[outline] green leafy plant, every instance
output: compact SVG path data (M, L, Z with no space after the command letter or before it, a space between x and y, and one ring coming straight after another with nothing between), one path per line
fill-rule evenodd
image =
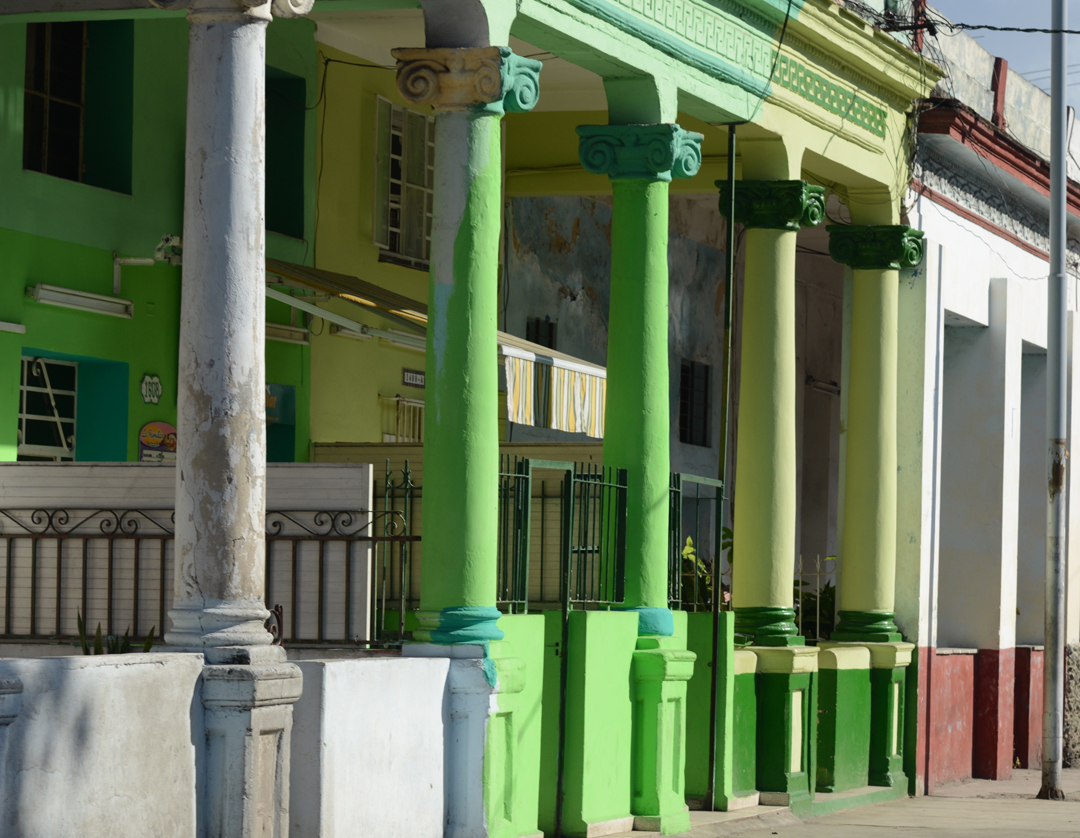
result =
M801 616L801 627L805 636L827 641L831 636L835 618L836 590L834 583L826 582L818 591L802 590L805 583L801 580L796 580L794 586L794 599L798 609L797 619Z
M103 637L101 623L98 623L92 644L88 640L81 611L77 611L77 630L83 655L123 654L129 653L133 650L129 627L122 637L109 635ZM143 652L151 651L155 638L156 626L151 628L141 650Z
M706 605L712 601L713 584L711 570L699 556L694 545L692 537L688 536L681 552L682 563L683 567L682 572L684 580L689 579L683 583L683 599L686 603L688 588L696 591L697 604ZM696 577L697 585L693 583Z

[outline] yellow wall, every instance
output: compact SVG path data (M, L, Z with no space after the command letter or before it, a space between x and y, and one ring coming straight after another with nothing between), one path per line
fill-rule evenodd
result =
M375 105L377 93L400 104L393 71L349 66L362 60L320 44L320 82L327 71L325 93L319 109L319 179L315 250L315 267L355 276L421 302L427 299L428 272L378 262L379 248L372 243L375 142ZM380 442L382 431L378 395L423 399L423 389L402 386L402 368L424 369L424 356L421 352L390 346L377 339L361 341L330 335L329 323L313 323L311 437L313 442ZM346 302L333 301L319 305L376 328L397 329L401 327Z

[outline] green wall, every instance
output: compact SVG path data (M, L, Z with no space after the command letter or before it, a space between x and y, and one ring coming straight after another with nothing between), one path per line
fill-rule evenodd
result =
M43 283L108 295L112 288L112 254L148 257L163 235L182 233L188 25L184 19L163 14L156 17L141 15L126 23L133 31L132 47L110 53L108 65L132 61L130 166L121 147L108 163L118 170L90 178L128 188L129 194L22 170L23 98L26 24L0 22L0 176L4 200L0 202L0 321L26 326L25 335L0 330L0 460L15 459L20 358L24 347L81 358L80 375L96 379L94 362L127 364L127 416L116 416L116 366L101 366L114 372L107 406L98 396L80 398L78 437L90 426L92 439L108 439L89 448L97 459L137 459L137 431L148 421L176 422L180 269L166 265L123 268L121 296L134 302L135 316L130 320L35 303L24 295L26 286ZM267 58L271 76L287 74L296 93L296 78L305 81L308 100L316 89L317 61L312 20L274 21L268 29ZM311 263L315 202L315 111L306 111L299 149L304 177L302 214L293 209L292 227L301 237L267 234L267 256L297 262ZM310 434L310 348L268 341L266 381L296 387L295 459L308 460ZM138 388L145 373L159 375L164 393L158 405L144 404ZM289 308L268 301L267 320L289 324ZM119 84L111 109L126 112L124 84ZM92 428L96 424L113 426L113 435ZM130 169L129 184L122 181L125 168ZM95 65L95 72L107 73L110 68ZM88 457L80 445L79 459Z

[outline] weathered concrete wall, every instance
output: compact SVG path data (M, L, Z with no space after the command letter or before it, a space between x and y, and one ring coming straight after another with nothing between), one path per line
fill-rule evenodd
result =
M197 835L196 796L198 773L196 746L202 743L202 706L199 682L203 662L200 655L151 653L118 656L66 657L31 660L0 660L0 678L14 676L23 683L21 711L9 728L6 764L0 767L0 832L7 838L55 838L59 836L109 836L113 838L193 838Z
M361 834L386 838L442 838L445 815L444 784L444 729L448 723L446 692L450 658L351 658L297 661L304 675L304 693L294 709L290 801L290 838L344 838Z
M609 300L611 209L608 196L513 198L508 212L510 233L506 256L500 325L503 330L524 338L529 317L548 318L557 324L556 349L593 363L606 365ZM680 360L684 358L709 364L712 369L711 427L718 427L720 411L720 376L723 340L723 227L715 196L673 196L670 201L669 272L669 361L672 470L716 477L719 446L714 433L707 448L678 442ZM568 441L573 436L558 432L513 425L510 441Z

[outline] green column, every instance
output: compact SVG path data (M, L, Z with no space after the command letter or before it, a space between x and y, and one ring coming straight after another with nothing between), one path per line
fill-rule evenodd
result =
M398 86L405 100L435 107L435 177L426 361L423 565L422 569L420 627L414 638L437 643L478 643L503 637L496 625L496 545L498 494L497 273L501 210L501 119L505 109L519 112L531 109L537 100L540 62L519 57L503 46L461 49L398 49Z
M903 225L829 225L830 255L853 269L852 323L848 393L846 480L839 623L831 638L840 641L901 641L894 619L896 536L897 388L898 270L918 264L923 252L922 233Z
M758 645L802 645L794 620L793 597L796 509L795 253L797 233L802 225L816 225L824 217L824 189L799 180L739 181L735 184L735 221L746 227L746 239L737 451L737 489L734 516L734 553L732 591L738 639ZM719 205L724 213L729 201L723 196ZM725 194L728 188L726 182L717 182Z
M670 410L668 352L668 185L672 177L691 177L700 169L702 135L686 131L675 124L579 126L581 162L589 172L609 175L613 186L612 259L607 364L606 421L603 453L605 465L627 468L626 605L640 612L639 634L671 636L674 628L668 604L668 567L667 540L670 475Z

